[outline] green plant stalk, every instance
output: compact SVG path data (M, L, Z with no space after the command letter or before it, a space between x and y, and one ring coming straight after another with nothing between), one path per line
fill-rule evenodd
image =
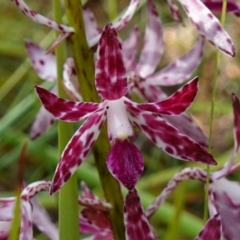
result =
M213 82L213 88L211 98L211 102L210 121L209 134L208 149L210 153L211 151L212 146L213 130L213 123L214 115L215 103L217 87L217 79L219 74L220 64L220 58L221 54L219 50L218 50L216 54L216 64ZM204 209L204 214L203 219L205 223L208 218L208 197L209 187L210 171L210 167L211 166L207 165L207 175L205 189ZM224 25L226 16L227 0L223 0L222 6L221 19L221 24Z
M82 7L79 0L65 0L66 15L68 19L69 25L75 29L75 33L70 39L74 59L82 96L84 101L99 102L99 97L95 87L94 77L94 73L93 52L88 46L85 34L84 25L82 15ZM113 234L115 240L125 240L125 230L123 220L123 199L119 184L116 179L114 179L108 170L105 163L107 155L110 149L110 147L106 129L106 126L104 126L93 148L96 166L98 170L99 175L103 190L106 199L112 206L112 210L109 216L110 221Z
M73 240L79 240L80 238L78 218L79 218L78 201L78 194L77 177L76 172L64 185L59 192L59 239L62 240L70 239ZM62 80L63 66L65 59L65 47L62 43L55 51L56 55L57 67L57 76L58 96L65 98L67 97L64 91L62 84ZM73 125L62 121L58 121L58 146L59 156L61 156L62 152L67 144L73 133ZM61 5L60 0L53 0L53 7L54 17L55 21L60 22L62 18L61 9Z

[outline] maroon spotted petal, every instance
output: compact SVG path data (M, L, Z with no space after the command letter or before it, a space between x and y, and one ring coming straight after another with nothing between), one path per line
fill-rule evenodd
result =
M154 85L169 86L183 83L185 81L189 78L196 69L200 63L202 59L203 55L204 39L201 37L199 40L191 50L187 53L166 67L159 71L148 77L146 81L150 84Z
M120 140L116 139L114 144L107 158L107 159L106 163L108 168L112 175L122 183L127 189L131 190L135 187L136 183L143 171L144 167L143 158L140 152L137 147L126 139L127 140Z
M176 92L165 100L153 103L142 104L138 104L130 101L131 100L125 101L125 103L130 110L132 108L130 107L137 108L143 111L143 110L151 112L159 113L169 115L175 115L179 114L183 112L190 106L194 99L197 93L198 89L198 79L196 76L196 78L186 84Z
M73 58L67 58L67 59L64 64L63 75L63 82L65 89L65 90L70 97L70 99L77 101L82 101L82 97L80 94L80 90L78 78L76 72L76 70L74 60Z
M179 184L183 181L193 179L198 180L204 183L206 182L206 178L207 172L206 174L205 170L198 168L185 168L175 174L173 178L169 180L167 185L155 199L151 205L146 209L145 213L148 219L149 218L155 213L155 212L169 196ZM212 180L210 175L210 181Z
M212 193L212 202L217 211L220 215L222 226L223 235L225 239L234 240L238 240L240 235L240 224L239 226L240 218L240 186L239 182L230 181L224 178L221 179L216 181L215 181L211 184L210 185L210 190Z
M234 116L234 132L235 146L236 152L239 148L240 142L240 103L238 97L234 94L232 94L232 101Z
M47 110L57 118L63 120L71 122L78 121L89 116L94 112L102 109L101 104L95 103L76 102L65 100L61 98L58 97L45 89L35 85L35 88L38 95L42 103Z
M52 194L59 190L64 183L70 178L77 168L83 161L91 149L97 138L100 132L102 126L106 118L106 114L104 111L100 111L93 114L84 122L71 139L68 143L63 152L61 158L54 175L50 192Z
M223 0L203 0L203 2L210 10L218 12L222 12ZM227 0L227 6L226 11L229 13L233 13L238 16L240 16L240 4L235 0Z
M160 18L159 17L155 6L152 0L148 0L147 2L148 12L148 20L145 32L144 41L144 45L141 54L139 62L136 68L136 72L141 78L145 78L150 75L154 72L159 62L164 50L163 35L163 30Z
M140 35L139 30L136 26L132 31L128 38L124 41L122 42L122 46L123 52L122 50L125 65L127 72L135 71L134 70L136 66L135 58L137 50L138 42L139 44L139 39Z
M235 48L233 43L230 37L226 31L224 30L219 21L210 11L204 4L201 0L178 0L181 4L186 13L201 35L203 36L218 48L231 56L235 56Z
M84 8L83 11L83 16L84 24L85 28L86 36L88 42L92 39L99 35L100 35L101 31L98 27L97 24L97 22L93 13L89 8Z
M219 214L216 215L208 220L203 229L195 239L196 240L221 240L221 222Z
M75 30L71 27L66 26L62 24L57 23L45 17L29 8L26 4L24 0L13 0L13 1L20 10L27 16L35 22L43 25L48 27L52 29L54 29L63 33L73 33L74 31Z
M129 21L130 21L136 10L140 2L140 0L131 0L131 1L125 12L117 21L113 23L112 27L117 31L121 30L124 26L126 26ZM100 35L99 35L92 39L91 39L89 43L88 43L90 47L92 47L97 44L100 38Z
M233 167L234 163L236 160L239 147L240 143L240 103L238 97L234 94L232 94L232 102L234 118L234 132L233 130L234 138L234 147L232 155L230 159L226 162L222 168L217 171L213 173L214 178L217 179L221 178L227 175L232 167Z
M44 207L40 205L36 198L31 199L31 200L33 220L34 225L50 239L53 240L58 240L58 229L52 221L49 216L47 212Z
M182 133L186 135L204 147L207 147L208 145L208 139L201 129L200 128L194 121L191 116L185 112L178 115L161 115L162 118L176 128Z
M136 190L135 189L133 190L128 192L125 202L124 207L124 221L126 234L126 240L138 240L142 239L147 240L155 240L157 239L153 230L146 217L141 204L140 199L138 195Z
M160 117L150 112L144 112L140 110L131 108L129 110L131 114L130 119L133 125L134 125L138 128L151 140L161 149L167 153L175 158L183 160L187 160L207 164L216 165L216 163L212 156L207 151L207 150L172 126Z
M96 62L96 87L99 94L103 99L111 100L115 100L120 98L127 93L127 89L126 72L123 61L122 52L121 54L122 48L117 35L116 30L112 28L109 23L104 29L100 40L98 46L98 50Z
M29 40L25 40L25 45L27 49L30 60L33 67L36 72L41 79L51 81L56 81L57 77L57 73L56 62L55 56L52 54L46 54L46 51L43 49L38 45L34 43Z
M20 227L19 240L32 240L33 238L33 228L32 209L31 204L27 201L22 201L21 208L21 222Z

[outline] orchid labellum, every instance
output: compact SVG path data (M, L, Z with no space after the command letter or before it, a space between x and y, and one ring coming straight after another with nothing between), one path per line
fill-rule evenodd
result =
M112 142L112 148L107 158L107 166L109 170L123 185L129 189L133 189L144 168L143 159L140 152L128 139L134 135L132 126L137 127L160 148L176 158L210 164L216 164L211 155L202 147L191 139L179 132L157 114L176 115L182 113L190 106L196 95L198 88L198 82L197 78L189 82L174 94L165 100L158 102L146 104L138 104L130 100L125 96L128 92L126 73L121 52L121 45L118 39L116 31L111 25L107 25L104 29L98 47L96 65L96 88L99 94L102 99L102 103L80 102L75 102L69 101L59 98L46 90L36 86L36 90L45 108L57 118L66 121L75 122L87 117L87 119L71 139L64 150L56 171L51 189L51 193L56 192L73 173L86 157L97 138L105 121L107 119L109 140Z

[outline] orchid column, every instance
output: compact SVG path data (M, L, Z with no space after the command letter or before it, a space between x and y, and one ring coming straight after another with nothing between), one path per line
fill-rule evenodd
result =
M84 30L84 25L82 17L82 8L81 4L79 0L65 0L65 4L69 25L73 26L76 31L70 40L72 44L72 50L80 86L82 95L84 101L88 101L99 102L99 97L95 89L94 76L94 72L93 53L88 47ZM95 158L96 165L100 176L101 182L106 199L112 206L112 211L109 216L111 222L114 239L125 239L125 233L123 221L123 200L119 185L116 179L114 179L108 170L105 163L110 147L107 134L106 127L104 127L100 134L98 140L97 140L93 149Z

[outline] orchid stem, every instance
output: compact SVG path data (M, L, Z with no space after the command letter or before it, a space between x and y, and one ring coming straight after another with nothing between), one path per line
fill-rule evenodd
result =
M77 200L78 196L77 177L75 173L66 183L61 189L59 193L59 240L64 240L68 239L75 240L79 240L80 238L78 218L79 218L78 204ZM62 43L55 51L56 55L57 67L57 76L58 96L65 98L67 97L65 93L62 85L62 81L63 65L66 57L64 44ZM61 154L73 133L73 125L62 121L58 121L58 134L59 154L61 157ZM61 9L61 4L60 0L53 0L54 17L55 21L60 22L62 18Z
M213 123L214 115L215 103L217 87L217 81L219 73L220 65L220 58L221 54L219 50L218 50L216 54L216 64L213 82L213 86L211 100L210 122L209 134L209 138L208 147L209 152L211 152L212 146L212 142L213 134L212 136L213 128ZM210 167L211 166L207 165L207 174L205 190L205 198L204 203L205 201L204 208L204 216L203 218L205 223L208 218L208 197L209 187L210 171ZM226 16L227 2L227 0L223 0L222 6L221 19L221 24L224 25Z
M75 62L76 70L79 81L82 96L84 101L99 102L100 100L95 87L94 77L94 73L93 52L88 46L85 34L84 25L82 15L82 6L79 0L65 0L66 15L68 19L69 25L75 29L75 33L73 35L70 39L72 47L72 51ZM110 147L106 129L106 125L102 130L98 139L93 147L93 151L95 159L96 167L97 167L101 183L106 200L111 204L112 208L109 218L111 223L111 227L113 234L115 240L125 240L125 230L123 220L123 199L119 184L117 180L112 177L107 168L105 163Z

